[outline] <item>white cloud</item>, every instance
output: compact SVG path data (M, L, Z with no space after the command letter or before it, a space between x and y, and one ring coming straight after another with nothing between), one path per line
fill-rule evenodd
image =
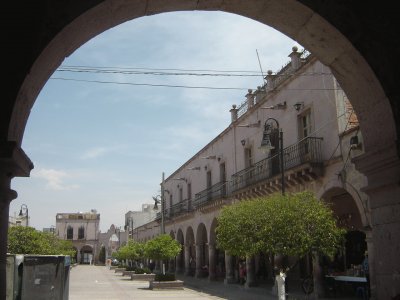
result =
M88 149L81 157L81 159L92 159L97 158L106 154L106 153L110 151L111 150L105 147L93 147L95 148Z
M40 178L45 180L47 181L46 188L53 190L70 190L79 188L79 185L74 184L72 185L68 185L64 182L66 178L70 177L70 175L66 173L67 172L61 170L47 169L40 169L32 172L32 177Z

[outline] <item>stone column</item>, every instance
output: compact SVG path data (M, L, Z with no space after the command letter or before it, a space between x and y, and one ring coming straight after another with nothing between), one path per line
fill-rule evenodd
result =
M183 269L182 271L182 252L180 252L178 256L176 258L176 264L175 269L177 273L182 273ZM182 247L183 248L182 250L184 254L184 247Z
M276 75L273 74L272 70L268 70L267 72L267 76L265 78L267 81L266 90L269 91L273 90L275 87L275 81Z
M370 260L370 277L371 299L390 299L396 296L400 295L400 254L399 256L400 242L399 236L400 228L400 162L398 154L398 149L399 145L393 144L391 145L376 145L376 147L383 147L374 151L370 151L353 159L357 170L367 176L368 180L368 186L362 189L369 197L369 207L371 211L372 242L373 246L369 252Z
M11 189L11 181L13 177L28 177L33 167L32 163L20 147L14 142L1 142L0 145L0 299L6 299L6 261L9 212L9 206L11 201L17 197L17 192Z
M230 110L231 114L231 121L232 123L236 121L238 117L238 110L236 106L237 105L232 105L232 109Z
M187 275L185 276L190 275L190 246L186 244L184 248L185 265L185 267L184 274Z
M246 280L245 287L247 288L252 287L257 285L255 277L255 264L254 257L246 257Z
M171 273L175 273L176 268L175 270L176 264L176 260L177 259L174 258L170 259L169 266L169 272Z
M200 244L196 244L196 264L195 277L198 278L202 277L201 261L201 257L202 253L201 252L201 248L202 248Z
M233 266L232 267L233 261L233 257L226 252L225 253L225 264L226 276L224 282L226 284L233 283L235 282Z
M252 89L248 89L248 93L246 95L246 99L248 107L248 109L252 108L254 105L254 99L255 95L253 93Z
M301 65L301 53L296 51L298 51L298 49L295 45L293 48L292 46L292 51L289 55L289 56L291 59L291 66L294 73Z
M208 270L209 274L208 278L210 281L215 279L216 277L216 256L215 258L216 252L215 245L211 244L210 243L208 247L209 253L209 261Z

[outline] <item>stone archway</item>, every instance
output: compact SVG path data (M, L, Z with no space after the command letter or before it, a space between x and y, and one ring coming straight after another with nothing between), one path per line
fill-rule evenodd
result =
M63 59L91 38L112 27L134 18L170 11L189 10L216 10L235 13L274 27L297 41L317 56L319 60L330 67L349 98L359 118L366 153L354 160L357 169L368 177L369 185L365 190L370 196L373 236L379 265L386 267L377 269L378 298L389 298L400 293L397 267L400 263L397 251L400 241L391 239L400 229L400 217L398 212L400 188L398 184L400 177L398 138L399 134L396 130L395 113L398 119L398 106L395 102L398 97L396 68L390 59L396 57L390 43L382 46L380 36L391 30L389 15L387 30L377 30L371 39L369 30L374 28L368 7L362 7L353 3L322 4L318 1L302 1L286 0L233 2L207 1L188 2L184 0L167 0L160 4L147 1L136 1L110 0L76 4L38 5L22 7L8 2L12 10L5 9L4 13L15 10L10 26L10 38L14 43L10 51L17 59L7 59L5 71L8 75L5 83L4 98L0 119L1 163L0 191L1 201L0 210L2 222L1 256L5 256L9 202L17 196L11 189L11 177L28 175L33 166L20 147L29 113L39 92L49 77L61 63ZM5 283L4 258L1 264L0 291L4 290ZM371 25L361 29L359 24ZM357 20L364 15L363 23ZM382 11L379 5L375 9Z
M185 275L187 275L194 276L196 268L196 253L195 240L193 228L189 226L186 230L185 247Z
M179 273L183 273L185 266L185 243L183 233L181 229L179 229L177 233L177 240L181 246L181 251L177 257L176 266L176 271Z
M358 194L351 193L344 188L339 186L332 186L323 192L322 198L331 208L339 226L347 230L343 244L333 260L325 258L320 259L322 263L321 267L330 272L355 272L359 277L362 273L362 264L365 257L365 253L369 252L368 259L370 267L369 274L367 278L370 291L375 295L376 285L376 279L373 271L375 258L373 253L371 253L374 246L371 239L371 228L368 221L369 220L368 213L365 208L360 205L362 201Z
M208 276L209 255L208 246L208 238L206 226L202 223L200 223L197 228L195 246L196 244L196 271L195 276L198 277L203 277Z
M78 259L80 264L92 264L94 261L94 254L93 247L89 245L85 245L81 247L79 253L80 254Z
M209 235L209 245L208 249L209 255L209 279L212 280L218 278L225 278L225 251L217 247L216 234L216 229L218 222L216 218L214 218L211 223Z

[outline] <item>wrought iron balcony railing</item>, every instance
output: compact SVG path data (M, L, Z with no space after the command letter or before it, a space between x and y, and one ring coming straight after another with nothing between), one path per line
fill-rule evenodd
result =
M196 194L195 193L194 206L198 207L208 202L216 199L225 197L227 194L227 183L226 181L222 181Z
M316 137L307 137L301 141L284 149L284 170L288 170L306 163L310 164L313 166L322 166L322 159L321 148L322 138ZM231 184L231 192L239 190L249 185L274 177L280 173L279 153L277 153L272 156L258 162L254 165L232 175Z

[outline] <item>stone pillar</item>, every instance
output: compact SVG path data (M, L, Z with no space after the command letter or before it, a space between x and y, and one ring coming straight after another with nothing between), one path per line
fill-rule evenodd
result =
M176 259L172 258L168 260L168 268L167 268L169 273L174 273L175 271L175 260Z
M315 252L316 253L312 253L312 263L313 273L314 289L313 291L315 299L317 299L324 296L323 279L323 274L319 261L319 255Z
M237 110L236 105L232 105L232 109L230 110L231 114L231 121L232 123L236 121L238 117L238 108Z
M182 252L180 252L178 256L176 258L176 264L175 269L177 273L182 273L183 269L182 268ZM182 247L183 254L184 256L184 247Z
M374 291L373 295L375 296L376 292L375 293L376 282L374 274L375 276L375 259L374 255L375 251L374 250L374 246L372 236L372 232L369 227L368 230L363 230L366 235L366 239L368 255L369 276L369 285L370 289L369 291L370 295L372 292L371 288L372 286L374 287ZM376 299L376 298L377 297L373 298Z
M292 46L292 51L289 55L289 56L291 59L291 66L294 73L301 65L301 53L296 51L299 49L295 46L293 48Z
M11 201L17 197L17 192L11 189L11 181L13 177L28 177L33 167L32 163L20 147L14 142L1 142L0 145L0 299L6 299L6 265L7 243L8 230L9 212L9 206Z
M275 87L275 79L276 75L273 74L272 70L268 70L267 72L267 76L265 78L267 81L266 90L269 91L273 90Z
M255 95L253 93L252 89L248 89L248 93L246 94L246 98L248 109L252 108L254 105L254 99Z
M235 282L233 266L233 257L230 255L225 251L225 264L226 276L224 280L225 285L226 284L233 283Z
M370 277L371 299L391 299L396 296L400 296L400 257L399 253L400 245L400 162L397 151L397 147L394 143L391 145L375 145L383 148L374 151L370 151L353 159L357 170L367 176L369 185L361 190L369 195L369 207L371 211L372 242L373 246L369 252L369 256L372 255L372 259L370 259Z
M210 243L208 247L209 257L209 261L208 270L209 274L208 278L210 281L215 279L216 277L216 252L215 245L211 244Z
M185 276L190 275L190 246L186 244L184 248L185 265L185 267L184 274L187 275Z
M257 285L255 275L255 262L254 257L246 257L246 280L245 287L247 288L252 287Z
M202 248L200 244L196 244L196 264L195 277L198 278L202 277L202 271L201 266L202 268L201 261L201 257L202 253L201 252L201 248Z

